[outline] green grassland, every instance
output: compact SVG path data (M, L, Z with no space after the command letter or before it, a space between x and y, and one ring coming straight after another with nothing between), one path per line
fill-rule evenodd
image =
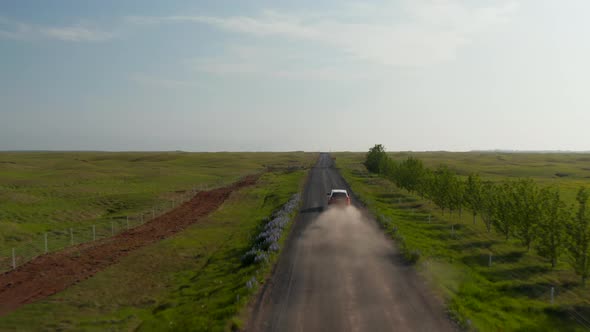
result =
M554 185L560 188L566 200L573 202L576 194L581 185L590 185L590 154L572 153L507 153L485 152L394 152L389 154L393 159L402 160L409 156L413 156L423 161L426 167L435 168L441 164L445 164L459 175L466 176L473 172L478 172L485 179L500 181L509 178L518 178L526 177L531 178L541 185ZM362 158L361 154L357 154L356 158Z
M92 223L103 222L116 218L120 219L148 211L155 207L159 209L169 209L173 200L185 197L185 193L194 189L200 190L228 184L245 175L255 173L267 168L290 168L307 167L316 159L314 154L298 152L288 153L230 153L138 152L118 153L96 152L1 152L0 157L0 251L32 241L39 241L42 233L58 229L86 227Z
M579 284L579 278L571 270L564 256L555 270L551 270L550 264L532 250L528 252L520 243L514 240L507 241L494 233L488 233L479 219L474 226L470 212L466 210L460 219L458 213L444 215L432 204L398 188L390 181L368 173L363 165L365 153L335 153L336 162L352 189L378 218L385 230L395 238L398 245L410 260L419 257L417 267L437 292L446 302L450 313L461 325L470 330L489 331L570 331L583 330L590 322L590 289ZM531 177L542 184L555 184L572 200L579 185L588 184L586 177L590 175L590 156L580 154L521 154L471 153L411 153L431 168L443 163L463 175L478 171L484 179L500 180L510 177ZM395 159L405 158L408 153L390 153ZM555 287L555 299L552 305L550 298L551 287ZM493 263L489 267L489 254L493 253Z
M177 235L131 253L121 261L96 275L44 300L25 306L10 314L0 318L0 331L34 331L57 330L80 331L130 330L151 331L222 331L240 325L240 314L257 288L248 289L245 284L253 277L262 282L271 265L259 265L241 266L240 257L251 247L253 235L258 231L263 219L285 203L292 194L300 191L307 172L303 170L276 171L264 175L254 187L246 188L234 193L218 210L205 219ZM301 161L292 155L274 160L291 163ZM255 171L260 162L251 157L245 156L247 162L252 163L251 169ZM242 174L234 170L236 178Z

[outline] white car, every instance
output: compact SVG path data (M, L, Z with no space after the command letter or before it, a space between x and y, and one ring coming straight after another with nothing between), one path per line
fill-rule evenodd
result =
M328 205L343 205L347 206L351 204L350 196L349 195L347 191L348 190L340 189L332 189L331 192L327 193L328 199Z

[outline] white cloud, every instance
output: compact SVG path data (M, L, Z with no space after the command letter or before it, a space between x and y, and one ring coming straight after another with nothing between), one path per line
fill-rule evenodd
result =
M6 19L0 17L0 37L6 39L21 39L21 36L24 36L30 34L32 29L30 26L25 24L16 22L12 22Z
M263 69L258 63L254 63L250 61L240 61L243 59L239 59L236 61L232 61L232 59L198 58L194 60L194 68L198 71L216 74L242 74L259 73Z
M201 58L195 59L193 67L196 71L220 75L225 75L230 74L235 75L242 74L246 75L251 74L255 74L262 75L273 78L281 78L295 80L313 79L314 80L335 80L350 76L346 75L342 70L334 67L300 68L299 69L289 68L285 68L278 63L262 57L258 58L242 58L234 59L230 57L222 58Z
M508 19L518 7L516 2L505 2L487 7L478 7L468 6L465 2L456 0L432 0L412 1L408 0L403 2L401 8L389 6L385 8L366 4L353 4L346 6L343 12L317 13L285 13L267 10L256 16L235 16L231 17L199 16L137 17L129 18L130 22L146 24L181 22L190 22L209 25L226 31L248 35L259 38L271 38L276 37L300 42L315 43L328 48L341 55L381 65L398 66L419 66L430 65L454 59L459 49L477 37L478 33L492 28ZM220 71L231 71L232 67L241 73L245 70L244 65L228 64L224 66L217 66Z
M66 41L80 42L83 41L93 42L98 41L103 41L113 38L112 34L96 29L92 29L87 27L79 26L71 26L67 27L48 27L40 28L39 31L44 35L50 38Z
M174 89L193 86L196 84L190 81L179 80L147 75L142 73L136 73L129 77L130 80L144 86L159 88L168 89Z
M338 80L355 78L359 79L371 76L371 73L366 69L360 72L356 67L348 66L342 66L336 63L322 64L315 63L312 58L315 56L306 54L304 50L298 51L291 49L284 49L255 46L230 46L225 54L217 57L206 57L196 58L188 61L188 66L198 72L220 75L260 75L267 78L275 78L293 80Z
M413 14L417 20L424 22L429 22L434 25L468 33L472 33L504 22L518 9L519 5L517 2L507 2L491 7L486 7L470 8L457 1L434 1L410 1L406 2L407 11Z
M68 26L44 26L31 24L0 18L0 39L23 40L46 39L51 39L74 42L97 42L104 41L114 38L113 34L97 28L80 24Z

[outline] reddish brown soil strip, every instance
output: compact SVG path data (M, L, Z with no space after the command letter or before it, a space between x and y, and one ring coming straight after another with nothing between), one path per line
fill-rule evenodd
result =
M93 275L118 261L132 251L173 235L195 223L218 208L230 195L234 191L254 184L260 175L251 175L227 187L201 192L187 202L173 210L147 223L113 237L99 240L91 243L86 243L57 252L41 256L14 270L0 275L0 316L4 315L25 304L34 302L61 291L72 285Z

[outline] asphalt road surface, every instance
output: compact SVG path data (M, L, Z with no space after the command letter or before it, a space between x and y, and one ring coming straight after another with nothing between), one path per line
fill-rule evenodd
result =
M312 170L303 198L303 206L272 277L266 285L254 306L247 330L253 331L453 331L457 328L447 317L440 300L434 297L412 267L404 263L392 242L379 228L375 221L355 207L328 209L326 195L333 188L348 188L328 154L321 154L318 163Z

